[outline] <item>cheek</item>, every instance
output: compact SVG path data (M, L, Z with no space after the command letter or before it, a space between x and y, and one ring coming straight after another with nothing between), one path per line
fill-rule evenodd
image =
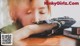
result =
M24 26L32 24L34 19L33 16L29 15L25 15L19 18L20 19L23 26Z
M50 15L48 12L48 10L44 10L46 11L45 14L41 14L40 16L41 20L45 20L50 19L51 16Z
M31 24L32 24L33 19L34 20L32 15L28 15L21 10L18 10L17 15L18 18L21 22L23 26L25 26Z
M50 18L50 15L46 13L46 14L40 16L41 19L39 20L46 20Z
M33 23L33 17L28 15L26 16L25 16L21 18L21 23L22 21L23 26L29 25Z

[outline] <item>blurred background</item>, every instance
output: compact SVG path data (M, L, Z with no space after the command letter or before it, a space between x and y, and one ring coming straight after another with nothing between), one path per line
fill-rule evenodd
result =
M80 0L49 0L52 1L56 2L59 1L64 1L68 2L71 1L75 2L79 2L79 5L56 5L58 6L51 5L51 17L49 18L59 17L68 16L73 18L78 22L72 26L80 26ZM1 28L10 24L13 22L10 17L9 14L9 9L7 0L0 0L0 28Z

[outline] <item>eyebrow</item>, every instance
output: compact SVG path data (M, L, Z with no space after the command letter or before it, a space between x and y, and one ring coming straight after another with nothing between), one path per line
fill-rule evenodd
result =
M38 9L45 9L45 7L41 7Z

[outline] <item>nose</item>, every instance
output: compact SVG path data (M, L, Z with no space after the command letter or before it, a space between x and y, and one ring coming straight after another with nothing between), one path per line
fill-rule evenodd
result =
M38 23L40 19L39 11L36 10L34 14L35 18L35 21Z

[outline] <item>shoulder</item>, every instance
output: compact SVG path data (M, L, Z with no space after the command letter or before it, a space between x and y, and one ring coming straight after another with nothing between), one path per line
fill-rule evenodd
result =
M3 33L10 33L17 30L17 27L15 23L13 23L0 29Z

